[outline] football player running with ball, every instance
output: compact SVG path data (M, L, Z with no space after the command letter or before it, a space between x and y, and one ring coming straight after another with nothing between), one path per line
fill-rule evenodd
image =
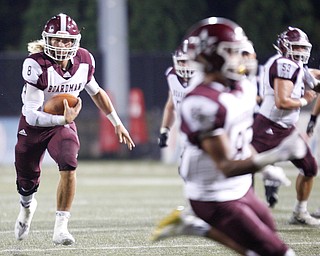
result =
M22 94L23 107L17 134L18 139L15 149L16 182L18 192L20 196L20 211L15 224L15 235L17 240L24 240L28 235L32 219L37 206L35 196L40 182L41 164L46 149L52 158L58 165L60 176L57 192L56 216L53 237L53 243L58 244L69 245L74 243L75 239L69 232L67 227L73 200L75 195L76 181L77 156L80 148L76 125L74 121L80 111L82 106L80 97L75 107L69 107L67 101L64 99L64 113L60 115L49 114L43 111L44 106L49 99L58 94L67 93L77 97L82 90L86 90L96 105L113 124L120 143L125 143L130 150L135 146L129 134L117 114L106 92L99 86L94 77L95 65L94 59L90 52L79 46L81 35L75 21L66 14L60 14L51 18L44 27L42 34L42 39L28 44L29 55L23 63L22 73L25 83Z

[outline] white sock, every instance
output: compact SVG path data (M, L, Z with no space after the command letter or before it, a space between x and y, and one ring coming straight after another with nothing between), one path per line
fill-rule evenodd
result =
M28 208L29 207L31 203L33 198L34 198L34 194L30 194L32 195L26 196L20 195L20 201L21 205L25 208Z
M286 252L284 256L295 256L296 255L294 251L290 248L286 251Z
M294 210L294 212L298 213L299 212L306 212L307 210L307 201L300 201L296 200Z
M65 218L69 219L71 215L69 211L56 211L56 217L67 217Z
M66 211L56 211L56 216L54 230L60 232L68 232L68 221L71 215L70 212Z

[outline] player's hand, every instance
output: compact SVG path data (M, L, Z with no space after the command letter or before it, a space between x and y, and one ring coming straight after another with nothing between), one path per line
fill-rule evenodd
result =
M311 90L306 90L304 95L303 98L305 98L308 104L312 102L317 96L317 93L315 91Z
M67 124L68 124L74 121L74 120L78 115L82 107L82 102L81 98L78 98L78 100L77 104L73 107L69 107L68 102L65 98L63 101L64 107L64 116Z
M318 116L312 115L311 114L310 119L307 126L306 132L309 137L311 137L313 135L314 129L316 125L316 121L317 117Z
M161 133L160 134L158 138L158 144L160 148L163 148L168 146L167 144L168 136L168 132L169 134L168 128L167 130Z
M132 150L135 146L135 145L132 139L129 134L129 133L126 129L122 124L115 126L115 132L117 135L119 139L119 142L122 143L126 144L129 150Z

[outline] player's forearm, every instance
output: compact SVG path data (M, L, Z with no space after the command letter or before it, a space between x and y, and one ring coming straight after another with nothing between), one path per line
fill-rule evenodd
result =
M162 122L161 124L161 128L166 128L170 129L173 125L175 120L175 113L173 111L167 110L165 109L163 116Z
M315 103L314 108L313 106L312 112L311 114L315 116L318 116L320 113L320 97L318 96Z
M43 127L50 127L58 125L62 125L66 124L66 121L64 116L62 115L54 115L50 114L40 111L30 109L28 110L23 110L23 114L26 118L26 121L29 125Z
M109 97L106 92L102 89L100 89L98 93L95 95L91 96L92 99L97 107L106 115L110 114L114 109L113 105Z
M50 127L58 125L62 125L67 124L63 115L54 115L46 113L41 111L44 100L44 95L42 91L31 85L27 84L26 87L26 92L23 101L24 101L24 105L22 110L22 114L26 117L26 121L29 125L43 127Z

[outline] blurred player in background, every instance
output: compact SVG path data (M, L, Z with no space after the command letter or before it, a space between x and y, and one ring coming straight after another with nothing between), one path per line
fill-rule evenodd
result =
M278 201L278 195L277 193L279 188L282 184L286 186L291 186L291 181L287 178L283 168L273 165L268 165L261 170L262 175L264 184L266 200L267 200L269 207L273 207ZM264 92L263 83L263 77L265 73L264 70L264 66L259 65L257 74L256 70L257 68L254 62L250 64L250 59L256 60L256 54L252 45L248 43L248 45L243 51L243 57L247 59L247 70L246 75L247 79L257 86L256 107L255 106L254 116L256 116L259 112L260 107L263 101Z
M22 75L25 82L22 94L23 107L17 134L18 139L15 149L15 164L17 177L16 179L17 189L20 196L20 211L15 226L15 235L18 240L22 240L26 238L29 232L32 219L37 206L35 196L40 182L41 166L42 159L46 150L57 164L60 172L60 178L57 190L57 203L56 216L53 237L53 243L58 244L69 245L75 242L74 238L69 232L67 227L76 188L76 178L77 158L80 146L76 125L74 121L80 111L82 106L80 97L77 105L73 108L69 107L65 99L64 104L64 115L54 115L43 112L43 105L53 96L60 93L69 93L77 97L82 90L86 90L98 108L102 111L115 127L115 132L119 138L120 143L125 143L130 150L135 146L129 134L117 114L110 99L104 90L99 86L94 77L95 65L94 59L90 52L79 46L81 35L75 22L72 18L64 14L60 14L53 17L46 23L42 35L43 39L29 44L28 49L30 54L23 63Z
M166 76L169 89L168 93L168 97L163 111L163 115L162 120L158 142L159 147L162 148L168 147L168 142L170 129L172 128L175 123L179 123L179 120L176 120L177 113L179 110L179 106L184 96L189 89L190 91L189 82L194 73L194 68L190 67L188 63L188 57L182 46L176 50L172 57L173 61L173 67L169 67L166 72ZM178 147L180 152L181 148L179 143Z
M173 67L169 67L166 72L166 75L169 89L168 93L168 97L164 108L160 132L158 140L158 144L161 149L168 147L169 134L172 127L179 127L181 122L179 116L180 105L182 100L188 91L191 91L196 84L197 76L191 83L191 78L193 78L195 74L195 69L190 64L189 58L186 52L187 42L184 42L175 52L172 57L173 61ZM210 229L209 225L200 219L197 219L189 206L187 207L179 206L179 211L187 218L193 218L193 221L189 223L194 227L192 228L186 228L190 231L190 235L206 232ZM179 128L174 133L177 142L173 146L175 151L178 151L174 155L178 154L180 159L183 148L189 143L185 134L179 132ZM161 235L153 239L158 240L162 238ZM197 77L202 76L198 72ZM193 150L199 150L196 146Z
M183 152L180 169L180 175L184 181L185 193L196 216L200 218L210 225L211 229L198 235L215 240L220 232L226 239L222 243L244 255L296 255L278 236L272 216L268 208L255 194L252 188L252 174L269 164L295 157L302 157L306 152L305 142L295 133L273 150L260 154L255 154L251 146L253 115L256 102L256 86L246 79L244 75L249 64L247 59L243 57L243 49L250 44L241 27L228 19L212 17L201 21L193 26L186 37L188 44L188 55L204 73L203 81L186 95L181 104L180 114L182 122L181 129L187 136L191 146L186 146ZM157 237L166 234L163 238L175 235L186 235L185 226L195 220L184 218L178 209L159 223L153 235ZM238 247L230 247L230 241L234 242ZM199 150L195 151L193 146L197 146ZM292 147L293 143L297 146Z
M263 152L271 149L277 146L282 140L297 130L295 126L299 118L300 109L313 101L317 94L305 86L305 71L304 67L308 62L311 50L311 45L306 34L301 29L290 27L279 35L276 48L278 53L269 59L265 65L264 88L264 99L255 120L253 127L253 139L252 143L257 152ZM307 202L312 189L313 180L317 173L317 164L308 147L306 156L302 158L297 158L290 161L300 170L296 180L296 202L289 222L292 224L301 224L313 226L320 226L320 221L310 216L307 210Z

